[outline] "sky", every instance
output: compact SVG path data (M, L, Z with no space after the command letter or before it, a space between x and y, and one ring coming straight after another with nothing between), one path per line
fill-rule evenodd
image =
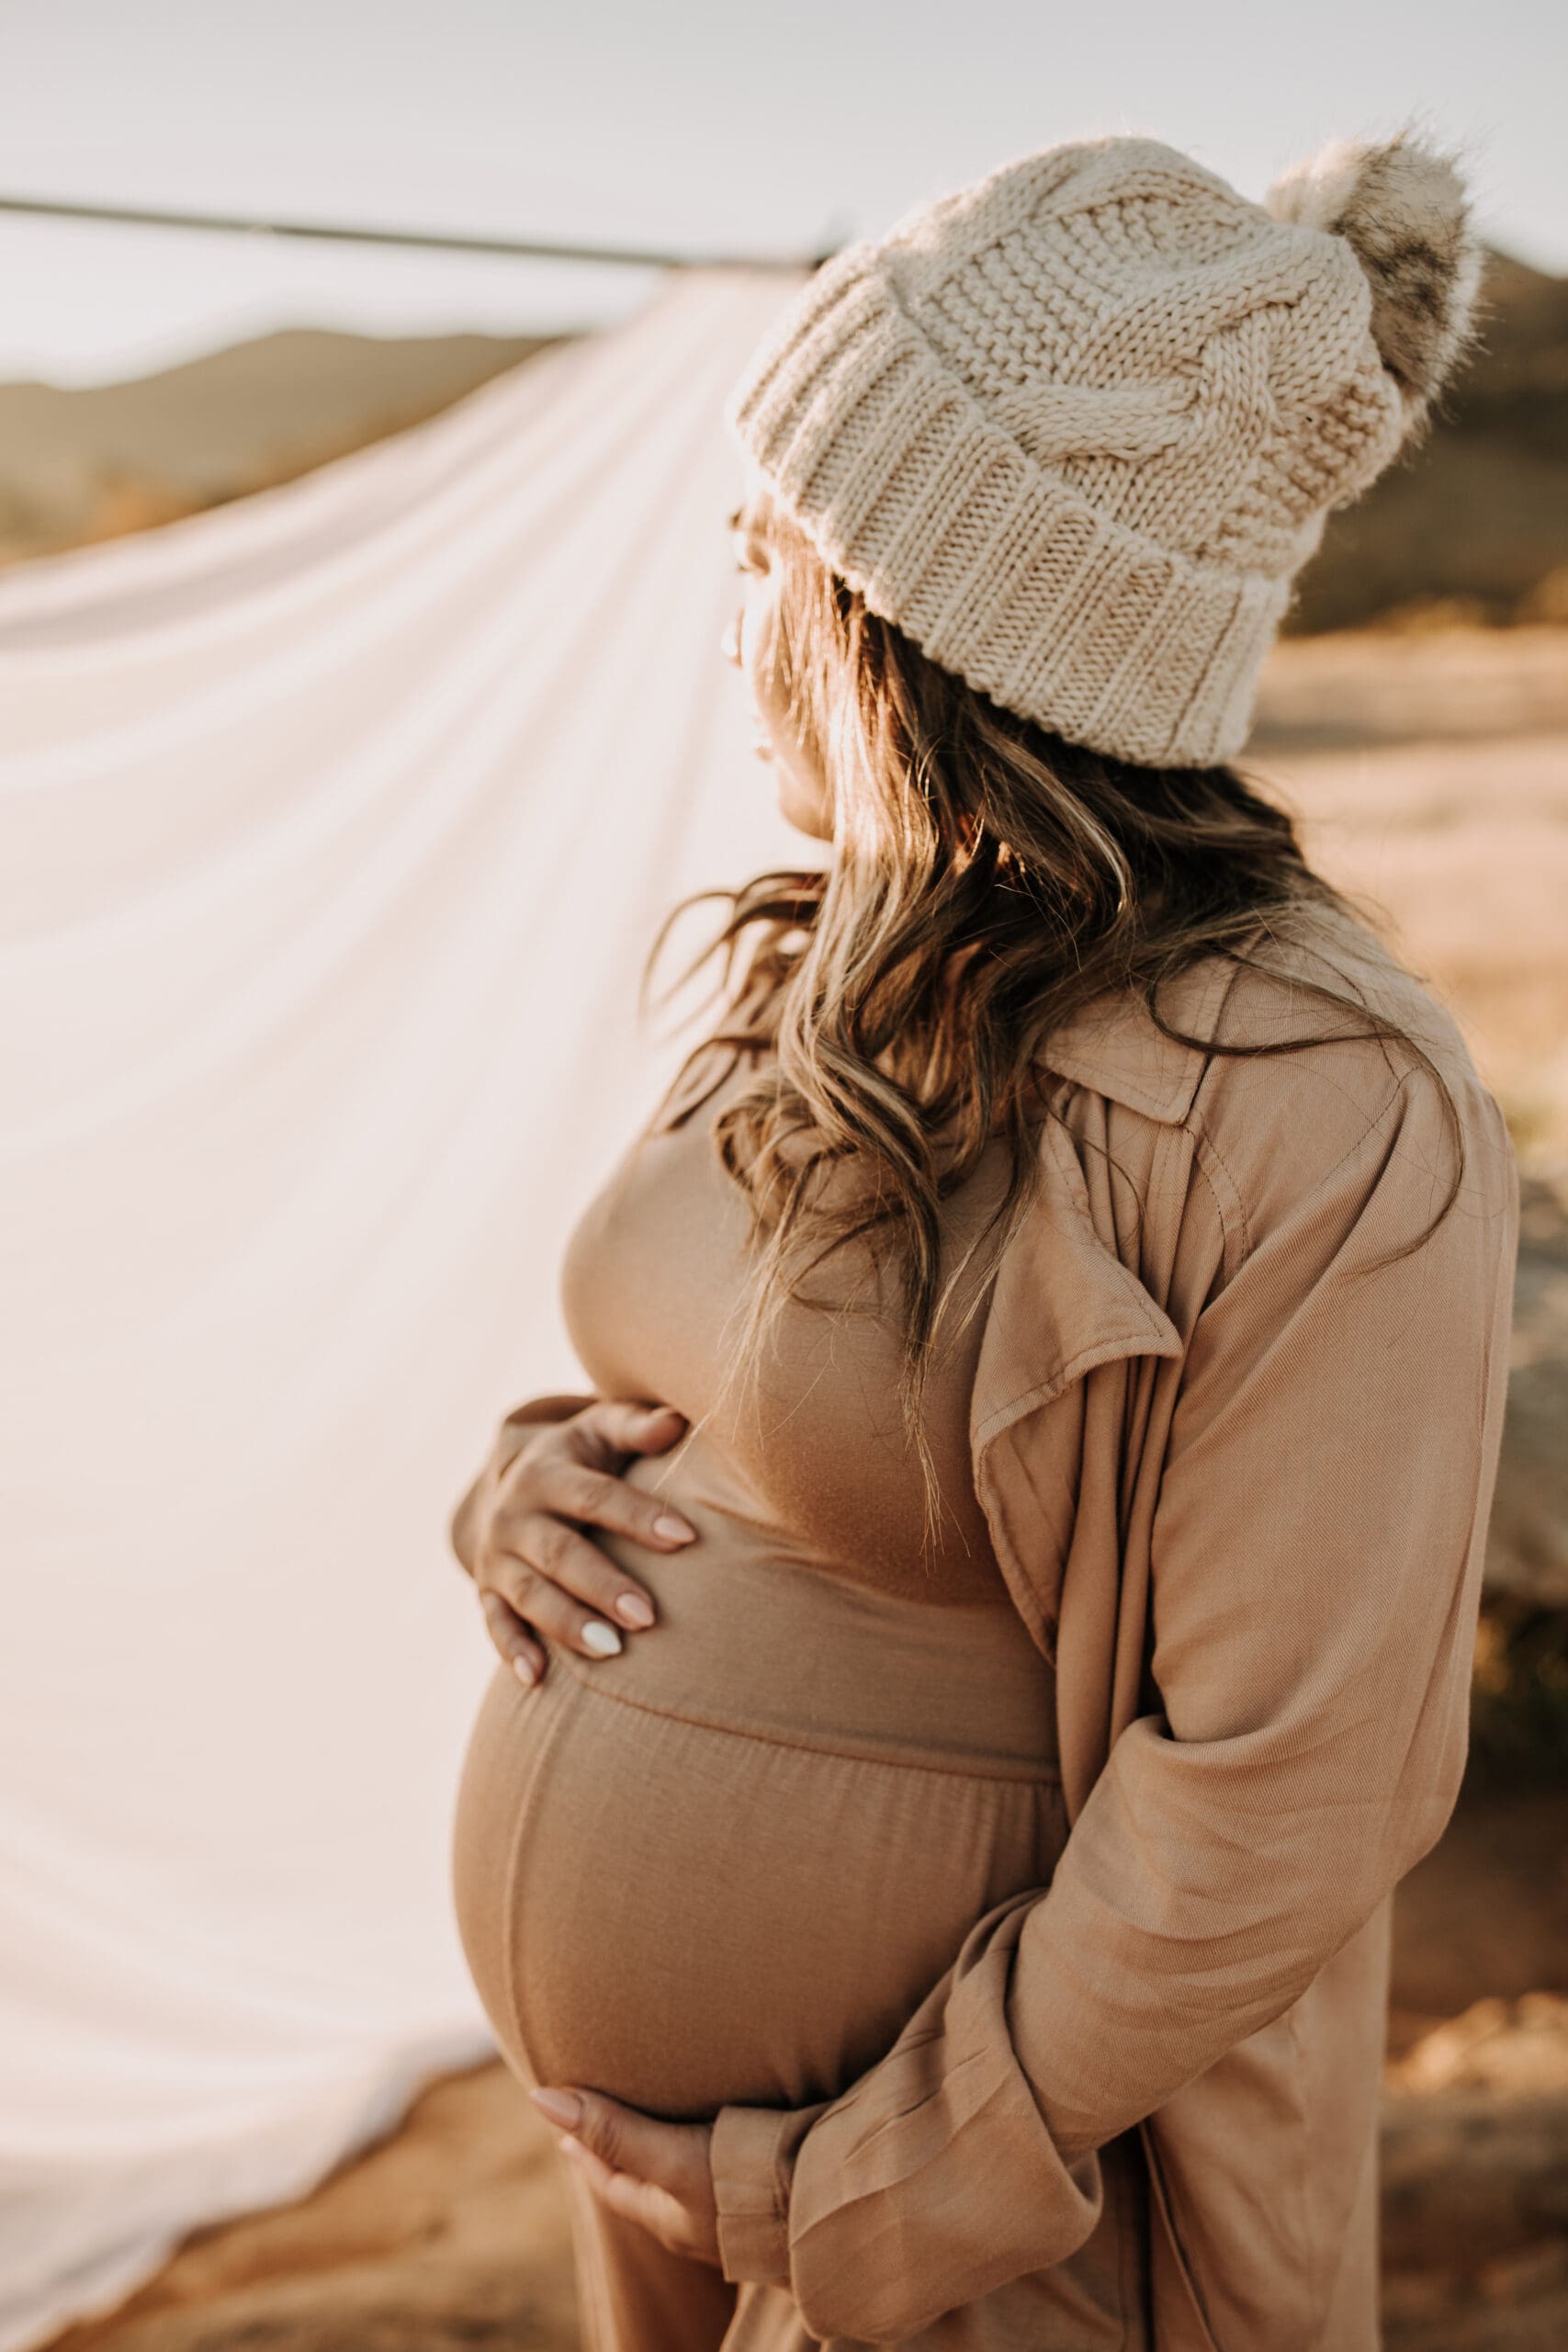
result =
M1568 274L1568 164L1563 164L1568 13L1559 0L1319 0L1309 9L1255 0L1128 0L1067 9L1039 0L0 0L0 193L726 253L807 254L888 228L905 209L1032 149L1100 132L1141 132L1179 146L1258 200L1277 173L1336 136L1385 136L1406 121L1461 154L1483 236L1539 268ZM657 283L647 270L317 247L266 239L0 218L0 378L86 383L141 374L279 325L326 325L378 334L525 333L588 326L626 314Z

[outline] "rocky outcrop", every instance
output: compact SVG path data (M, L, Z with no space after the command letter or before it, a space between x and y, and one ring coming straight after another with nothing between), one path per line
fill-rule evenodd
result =
M1387 2352L1558 2352L1568 2340L1568 1997L1530 1992L1516 1999L1484 1998L1427 2035L1387 2068L1383 2136L1383 2279Z

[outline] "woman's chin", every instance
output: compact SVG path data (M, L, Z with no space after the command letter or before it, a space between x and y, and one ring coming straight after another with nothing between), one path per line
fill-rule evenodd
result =
M780 810L786 821L808 837L820 840L831 838L831 829L818 798L805 791L787 773L780 772L777 780L777 798Z
M771 745L761 741L753 742L753 754L760 763L773 772L777 803L785 820L811 838L831 839L831 822L819 794L807 785L776 754Z
M825 824L820 811L814 807L798 808L781 798L782 811L787 821L807 837L820 841L831 840L831 829Z

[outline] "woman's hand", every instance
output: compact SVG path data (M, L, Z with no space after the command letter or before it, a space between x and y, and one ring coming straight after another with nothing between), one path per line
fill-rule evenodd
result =
M656 1612L651 1596L580 1530L580 1522L600 1525L669 1554L694 1538L695 1529L659 1499L629 1485L620 1474L629 1456L663 1451L682 1435L686 1419L675 1409L617 1399L592 1399L573 1414L517 1425L529 1408L502 1424L490 1461L456 1510L450 1531L453 1548L479 1591L486 1626L499 1653L526 1684L538 1680L547 1662L541 1634L590 1658L612 1655L623 1640L609 1618L634 1629L653 1623Z
M554 2124L564 2127L558 2144L580 2165L594 2192L609 2208L639 2224L672 2253L720 2267L716 2200L711 2174L711 2123L675 2124L649 2116L602 2094L550 2087L531 2092L534 2101Z

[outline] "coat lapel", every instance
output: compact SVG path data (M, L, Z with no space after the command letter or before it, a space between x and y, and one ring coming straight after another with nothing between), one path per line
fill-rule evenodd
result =
M1048 1041L1040 1055L1046 1070L1100 1101L1077 1106L1061 1097L1040 1135L1040 1190L1028 1216L1004 1253L992 1287L972 1392L970 1434L974 1479L1014 1602L1046 1657L1056 1656L1056 1613L1064 1568L1078 1535L1085 1444L1085 1377L1099 1367L1134 1357L1179 1358L1183 1335L1124 1256L1137 1254L1140 1236L1119 1236L1099 1159L1092 1187L1086 1175L1089 1131L1103 1124L1105 1101L1122 1104L1151 1123L1145 1170L1149 1214L1159 1213L1159 1191L1151 1179L1190 1111L1209 1057L1201 1049L1166 1036L1137 1001L1121 992L1094 1001ZM1225 962L1207 961L1180 975L1162 995L1162 1012L1173 1026L1207 1037L1235 968ZM1119 1693L1114 1658L1104 1656L1104 1688L1077 1690L1079 1706L1105 1718L1085 1755L1104 1753ZM1113 1646L1118 1597L1113 1589L1096 1596L1107 1613L1107 1641ZM1093 1448L1100 1470L1107 1440L1099 1432Z
M977 1457L1019 1415L1052 1402L1066 1386L1100 1363L1130 1354L1179 1355L1182 1343L1174 1325L1098 1224L1074 1136L1053 1116L1041 1132L1042 1190L1028 1220L1009 1246L998 1271L977 1367L971 1410L971 1447ZM1039 1056L1047 1070L1093 1093L1123 1104L1164 1127L1186 1119L1209 1057L1200 1049L1164 1035L1139 1002L1119 992L1094 1000L1048 1040ZM1173 1025L1205 1035L1234 978L1233 966L1207 960L1179 976L1162 995L1162 1011Z
M970 1428L976 1482L1010 1590L1037 1645L1056 1667L1056 1740L1069 1822L1077 1820L1122 1724L1136 1707L1149 1606L1147 1547L1127 1541L1122 1502L1145 1469L1148 1415L1137 1406L1138 1383L1088 1383L1087 1374L1121 1358L1180 1358L1184 1338L1127 1258L1168 1274L1185 1185L1160 1173L1181 1166L1175 1130L1190 1116L1209 1055L1168 1037L1125 997L1095 1001L1047 1043L1046 1068L1100 1102L1066 1102L1042 1132L1042 1193L998 1269L976 1373ZM1190 2110L1188 2137L1201 2157L1213 2148L1205 2116L1234 2127L1240 2109L1205 2081L1138 2127L1149 2172L1151 2294L1161 2352L1219 2352L1174 2208L1187 2157L1180 2116ZM1110 1183L1090 1143L1104 1138L1107 1102L1122 1104L1152 1123L1134 1172L1141 1199L1137 1227L1119 1230ZM1201 1037L1213 1036L1236 967L1216 958L1193 967L1161 993L1161 1012L1171 1025ZM1290 2032L1279 2022L1227 2063L1269 2076L1255 2046Z
M970 1406L972 1449L982 1453L1018 1418L1047 1405L1095 1366L1124 1354L1180 1352L1177 1329L1134 1273L1098 1235L1090 1213L1088 1190L1071 1139L1053 1119L1041 1134L1042 1189L1028 1218L1001 1258L990 1300Z

